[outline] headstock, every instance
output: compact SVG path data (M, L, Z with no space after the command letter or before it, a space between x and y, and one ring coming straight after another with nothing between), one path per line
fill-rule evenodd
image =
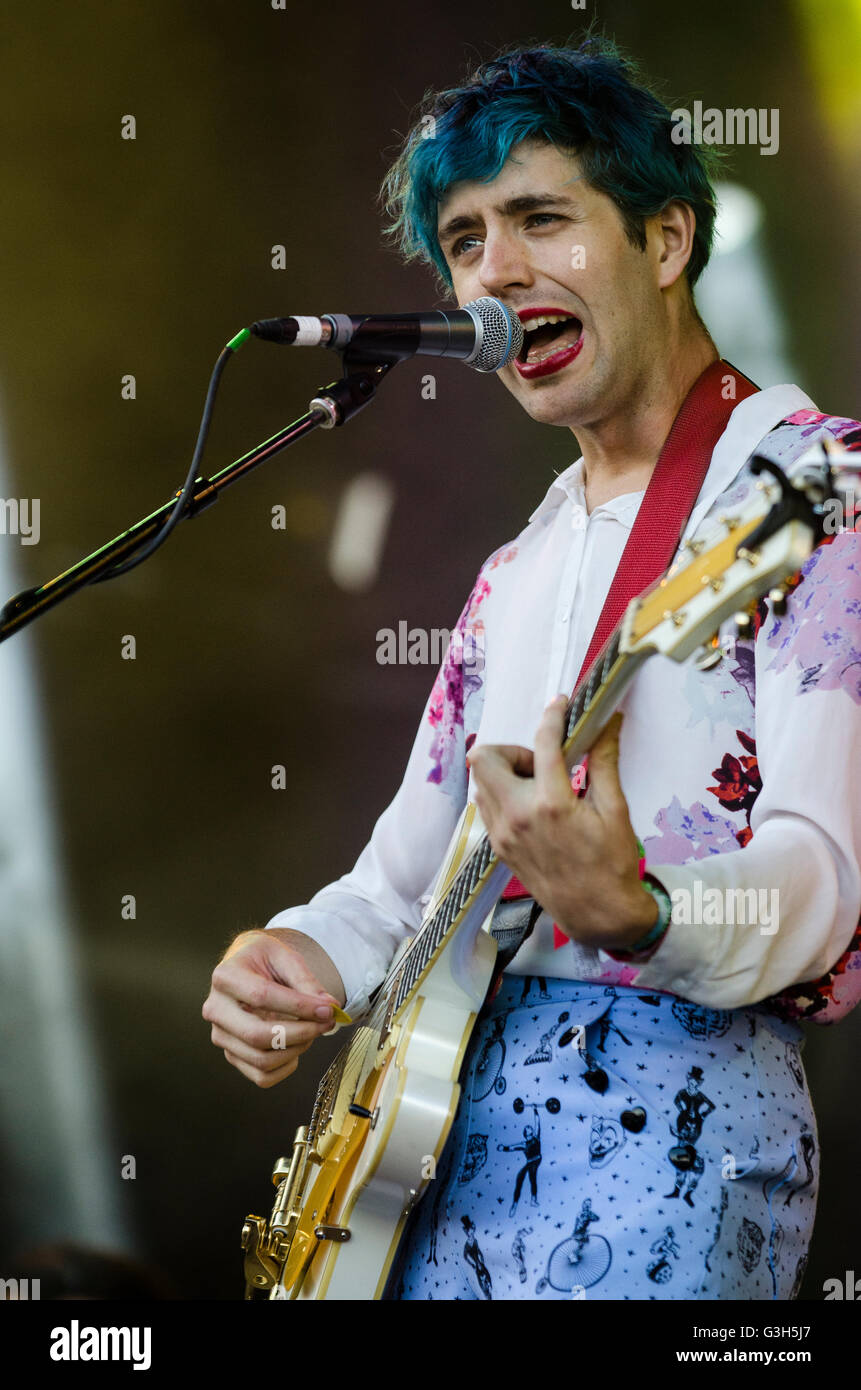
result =
M686 660L697 648L708 644L718 660L717 632L723 622L737 614L741 626L748 621L748 610L769 590L776 606L785 600L780 585L797 572L821 538L821 526L813 501L802 487L792 486L778 467L763 459L760 466L774 473L776 483L758 482L756 496L739 513L719 518L725 534L708 548L698 541L688 542L685 562L678 562L658 583L628 606L622 629L623 651L654 650L679 662ZM701 665L712 664L707 651Z

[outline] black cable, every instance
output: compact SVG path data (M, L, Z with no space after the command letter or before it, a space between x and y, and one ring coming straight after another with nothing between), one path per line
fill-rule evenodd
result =
M244 330L222 349L212 371L195 449L186 480L173 509L153 538L131 559L121 563L90 581L94 583L105 582L126 573L148 558L162 545L183 515L199 474L199 468L209 432L215 397L225 365L242 341L248 336L248 330Z

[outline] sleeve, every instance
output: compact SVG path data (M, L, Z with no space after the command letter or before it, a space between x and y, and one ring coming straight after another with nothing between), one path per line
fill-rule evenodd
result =
M755 757L745 760L761 778L761 788L750 814L750 838L741 849L684 865L649 865L649 870L668 890L674 909L668 931L637 976L637 986L664 989L707 1006L735 1009L777 995L802 982L821 979L847 950L857 928L861 906L861 804L857 781L861 758L861 537L849 530L822 543L804 565L780 618L763 602L755 642ZM861 996L861 970L854 972L854 993Z
M317 893L308 904L281 911L266 924L266 929L289 928L311 937L327 952L341 975L346 993L346 1010L355 1021L368 1011L370 993L381 983L400 944L418 929L424 909L467 798L464 720L465 694L480 693L482 663L468 634L481 582L481 575L448 642L446 654L427 702L400 788L376 824L370 840L352 870Z

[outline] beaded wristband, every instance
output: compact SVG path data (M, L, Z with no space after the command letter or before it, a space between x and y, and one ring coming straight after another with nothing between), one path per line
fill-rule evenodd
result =
M638 954L648 949L661 938L666 931L670 923L672 911L672 902L665 888L655 879L650 875L644 875L641 881L643 886L657 900L659 909L657 920L648 933L630 948L632 954Z

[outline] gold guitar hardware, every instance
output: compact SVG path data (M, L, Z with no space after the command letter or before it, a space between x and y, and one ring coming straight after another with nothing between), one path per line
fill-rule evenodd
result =
M733 619L735 626L737 637L745 637L749 636L751 625L751 616L746 610L738 612L734 615Z
M760 555L756 552L751 550L741 545L736 552L738 559L746 561L750 565L755 566L759 563Z
M768 592L768 598L771 604L774 615L779 616L783 616L786 612L786 601L787 597L785 589L779 588L774 588Z
M267 1235L265 1218L252 1215L247 1218L242 1230L242 1248L246 1252L244 1266L246 1290L245 1298L250 1299L254 1291L259 1292L272 1288L278 1277L281 1265L281 1259L273 1254Z

